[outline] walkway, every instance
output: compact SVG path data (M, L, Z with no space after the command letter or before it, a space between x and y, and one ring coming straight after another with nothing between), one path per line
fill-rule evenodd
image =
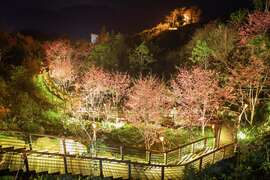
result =
M181 179L183 171L186 165L192 165L198 169L204 168L206 164L211 164L222 159L233 156L233 143L219 148L214 148L214 138L205 138L186 144L167 152L151 152L147 151L143 152L136 150L117 148L112 149L97 148L94 153L87 153L85 147L75 149L70 147L71 142L64 139L51 136L30 135L25 135L21 133L3 132L0 136L0 170L2 170L2 174L36 175L39 176L43 174L55 174L62 175L67 174L78 177L80 176L103 177L130 179ZM60 144L63 148L52 147L48 146L47 148L41 147L36 143L37 137L53 139Z

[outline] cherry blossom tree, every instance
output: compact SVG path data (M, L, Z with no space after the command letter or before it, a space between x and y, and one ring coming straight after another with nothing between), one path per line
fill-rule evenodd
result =
M121 109L124 103L124 102L127 98L129 90L131 84L131 80L129 75L125 73L116 72L114 73L110 73L109 83L108 85L108 89L110 97L109 101L106 105L106 111L113 111L117 112L117 117L118 115L118 113ZM109 112L105 113L108 114L108 113Z
M48 68L50 77L58 84L64 88L64 89L68 89L68 88L75 79L75 73L74 68L72 64L72 54L73 50L71 47L69 41L59 40L57 41L49 42L45 43L44 48L45 49L46 61Z
M227 88L221 88L217 79L217 73L214 71L204 69L197 67L190 70L183 69L179 69L178 73L171 83L172 90L179 116L179 123L194 125L200 125L202 129L202 134L204 135L205 128L209 122L217 120L217 113L221 108L223 104L225 98L229 97L229 92Z
M88 71L83 77L80 84L80 89L81 93L80 94L82 101L83 102L85 111L89 113L98 113L98 117L99 116L104 107L104 104L106 101L108 91L110 82L110 74L104 71L103 69L92 66Z
M256 108L260 101L259 96L262 92L264 86L266 85L269 74L269 70L268 69L261 60L254 58L247 64L240 64L235 68L231 70L230 85L232 87L234 87L235 103L240 107L239 112L240 112L244 109L245 109L244 113L246 121L251 125L253 124L255 113ZM247 111L248 113L249 111L249 117L248 115Z
M247 22L247 23L242 26L239 30L239 34L241 38L240 43L242 44L246 44L248 40L256 35L264 33L268 30L270 29L270 12L266 12L257 11L253 13L248 15Z
M139 129L144 138L145 148L149 151L153 145L158 141L159 135L159 131L161 127L161 120L163 119L164 115L168 114L169 104L169 100L166 87L163 83L154 77L149 76L144 78L141 77L137 80L135 82L128 95L128 99L125 105L126 111L127 120Z

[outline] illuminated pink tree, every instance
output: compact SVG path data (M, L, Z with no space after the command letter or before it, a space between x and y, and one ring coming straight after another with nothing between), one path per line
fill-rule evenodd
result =
M232 87L234 87L234 91L235 101L234 101L240 108L239 107L239 112L243 111L245 116L246 121L251 125L253 124L255 113L256 108L260 101L259 96L262 92L263 87L266 85L269 74L269 70L268 69L261 60L254 58L247 64L240 64L235 68L231 70L230 85ZM247 115L246 111L249 111L249 116Z
M251 38L256 35L267 32L270 28L270 12L265 12L257 11L253 13L248 15L247 23L240 27L239 34L241 36L241 40L240 43L242 44L246 44L248 39Z
M153 77L149 76L145 78L140 77L135 83L133 87L132 87L128 96L128 100L126 103L126 112L127 120L138 128L143 136L145 144L145 148L149 150L154 143L158 141L159 133L161 126L161 122L164 116L164 115L168 114L169 105L168 92L164 84L160 81Z
M121 105L126 97L127 97L129 90L129 88L131 84L130 76L128 74L124 73L121 73L117 72L115 73L111 73L110 76L110 81L109 85L110 91L112 94L112 105L116 107Z
M74 68L72 64L72 54L73 50L70 45L68 41L60 40L56 41L50 42L45 43L44 47L46 56L46 62L48 66L50 76L54 81L65 89L67 89L70 85L75 79L75 75Z
M106 102L106 96L108 92L110 81L110 74L104 71L103 69L92 66L88 71L83 77L80 84L81 98L84 105L85 111L89 112L87 113L93 112L98 114L102 111L104 107L104 103Z
M202 128L202 134L204 135L205 128L210 121L217 120L217 112L221 107L224 101L224 98L230 94L220 87L217 78L217 73L213 71L203 69L198 67L191 70L180 69L177 74L175 78L171 83L173 94L180 118L179 118L181 122L177 123L183 123L186 125L200 125Z
M109 76L110 76L108 82L107 87L108 85L108 94L106 103L104 103L104 107L105 113L107 119L109 118L110 114L114 116L119 117L119 111L122 110L122 109L124 102L127 98L128 93L131 83L130 77L128 74L124 73L114 72L116 73L110 73Z

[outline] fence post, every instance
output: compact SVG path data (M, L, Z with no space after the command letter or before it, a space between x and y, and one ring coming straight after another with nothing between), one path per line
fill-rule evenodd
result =
M179 157L178 155L179 161L181 161L182 155L182 148L179 148Z
M68 174L67 161L66 155L67 153L66 147L65 138L63 138L62 141L64 153L63 157L64 161L65 174Z
M207 145L207 140L209 139L205 138L204 141L204 149L206 149Z
M164 155L164 165L167 165L167 152L164 152L163 157Z
M223 126L219 127L221 126L218 126L216 138L216 145L218 149L220 146L220 138L222 127Z
M129 160L128 165L128 179L131 180L131 164Z
M151 162L151 151L146 151L146 161L149 165Z
M120 146L120 154L121 160L124 160L123 147L124 146Z
M103 169L102 160L100 158L99 162L100 172L100 177L103 178L104 177L103 173Z
M214 143L213 141L214 147L215 148L217 148L217 139L218 138L214 137Z
M203 157L200 158L199 167L199 171L203 170L202 169L202 167Z
M32 137L30 133L28 135L28 139L29 149L32 150Z
M225 146L223 150L223 155L222 159L224 159L225 158L226 148Z
M29 165L28 161L27 152L25 151L23 151L22 156L23 161L24 159L24 163L26 170L27 176L31 175L28 173L30 172L29 169Z
M161 180L164 180L165 173L164 172L164 166L161 166Z
M215 158L215 154L216 152L213 153L212 164L214 164Z

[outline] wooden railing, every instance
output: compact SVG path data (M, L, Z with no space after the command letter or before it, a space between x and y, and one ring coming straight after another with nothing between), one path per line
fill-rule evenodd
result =
M169 162L178 161L184 151L195 154L200 148L207 148L208 141L211 139L211 145L215 140L212 138L204 138L178 147L178 148L168 151L160 153L160 157L156 157L157 155L152 152L148 152L151 154L143 161L136 161L128 156L127 151L124 149L119 148L119 153L116 153L117 157L113 156L107 157L94 156L84 148L79 151L72 152L64 138L59 138L55 136L46 136L44 137L55 139L58 141L63 148L58 150L44 149L42 152L40 147L36 147L36 144L30 141L42 135L25 135L24 133L16 132L12 132L13 134L19 133L22 140L15 142L15 140L11 138L5 142L0 138L0 153L1 161L0 170L7 169L10 171L15 171L22 170L25 174L31 174L34 170L36 173L47 172L51 174L57 173L62 174L77 174L85 176L99 176L103 177L112 176L115 178L121 177L125 179L181 179L184 170L187 165L191 165L201 171L207 164L212 164L220 160L233 156L234 144L229 144L225 146L214 149L204 154L198 156L186 163L178 164ZM172 159L175 152L180 152L176 158L176 160ZM160 158L161 163L156 163L153 158ZM108 150L108 154L112 152L112 150Z
M184 165L190 165L194 167L198 170L200 171L208 165L214 164L215 163L226 158L229 158L233 156L234 155L234 151L235 143L231 143L218 148L212 151L198 157Z
M51 174L70 174L88 176L95 176L106 177L111 176L115 178L121 177L125 179L180 179L186 166L191 165L200 170L201 170L208 164L212 164L218 161L233 156L233 144L230 144L223 147L221 147L186 164L176 165L150 165L146 163L139 163L126 160L120 160L96 157L74 155L44 152L28 151L20 152L13 150L8 150L7 152L1 151L2 155L4 158L4 163L1 164L0 169L9 168L10 171L15 171L21 169L26 173L31 173L31 171L35 171L37 173L47 172Z
M91 152L95 152L93 156L98 157L103 157L110 158L112 157L116 159L127 160L139 162L142 162L150 164L165 164L163 165L172 164L179 164L184 157L190 154L193 154L197 152L200 152L208 148L210 148L214 149L215 147L215 138L211 137L207 137L188 143L184 144L176 148L164 152L160 151L146 151L135 149L121 147L96 147L93 149L89 151Z
M118 147L99 147L85 146L77 142L72 140L65 137L61 137L49 135L35 134L24 133L16 131L2 131L1 132L7 135L0 144L13 144L15 148L24 148L28 150L54 152L59 153L63 153L65 150L67 154L89 154L94 157L111 158L109 159L128 160L138 162L152 164L179 164L184 157L190 154L202 151L207 148L215 148L215 138L209 137L204 138L184 144L176 148L164 152L158 151L147 151L131 148L126 148L122 146ZM50 146L44 143L48 142L53 141L55 146ZM38 142L43 138L43 144ZM19 139L12 138L14 137L19 138Z

